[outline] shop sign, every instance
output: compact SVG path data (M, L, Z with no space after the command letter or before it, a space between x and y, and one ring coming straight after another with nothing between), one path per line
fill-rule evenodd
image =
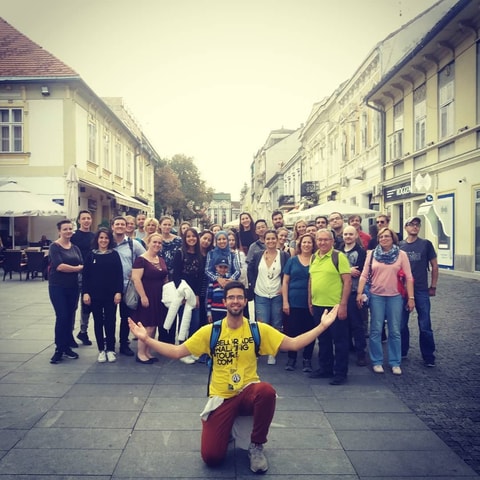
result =
M406 182L406 183L395 185L396 186L386 187L384 185L384 201L387 202L410 197L412 195L411 182Z

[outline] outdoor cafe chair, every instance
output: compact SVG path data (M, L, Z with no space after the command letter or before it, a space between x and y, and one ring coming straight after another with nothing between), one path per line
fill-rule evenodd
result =
M45 277L46 262L46 258L44 252L40 251L32 251L28 249L26 250L27 262L26 268L27 272L26 280L30 278L33 279L39 276L43 281Z
M20 280L22 280L22 273L26 271L27 264L22 260L23 251L17 250L6 250L4 253L4 260L2 264L2 268L4 269L3 282L7 274L9 274L11 280L12 278L12 272L18 272L20 276Z

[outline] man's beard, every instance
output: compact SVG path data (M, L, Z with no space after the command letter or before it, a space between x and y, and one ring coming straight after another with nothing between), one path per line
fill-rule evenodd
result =
M227 307L227 310L230 315L234 317L243 317L243 307L241 306L237 307Z

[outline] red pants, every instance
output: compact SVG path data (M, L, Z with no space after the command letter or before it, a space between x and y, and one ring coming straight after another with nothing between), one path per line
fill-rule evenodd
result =
M261 444L266 443L270 425L274 415L276 399L276 393L273 387L265 382L251 384L236 396L225 400L221 406L211 413L206 421L202 421L201 455L204 462L210 466L218 465L225 458L233 424L236 417L253 415L253 429L251 435L251 442Z

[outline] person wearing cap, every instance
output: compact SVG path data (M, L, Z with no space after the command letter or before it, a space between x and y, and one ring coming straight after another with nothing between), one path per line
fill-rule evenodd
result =
M430 313L431 307L430 297L435 296L439 272L436 252L431 241L419 237L419 231L421 227L421 217L414 216L407 219L405 223L405 229L408 237L400 243L400 249L406 252L409 259L414 280L414 297L418 320L420 349L424 363L428 367L435 367L435 346L434 335L432 330ZM402 357L406 358L408 354L410 336L408 324L410 311L404 309L401 327L401 341ZM428 282L429 278L428 272L429 268L431 272L430 287Z

